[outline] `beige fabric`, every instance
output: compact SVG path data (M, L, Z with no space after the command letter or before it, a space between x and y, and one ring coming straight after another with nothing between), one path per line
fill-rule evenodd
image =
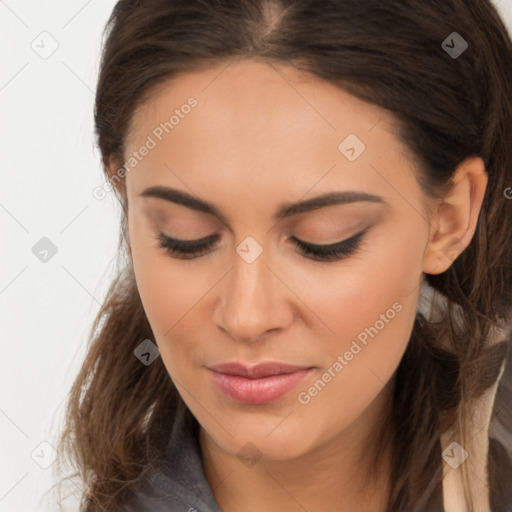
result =
M488 488L487 460L489 445L489 433L493 408L498 386L504 371L505 361L502 365L497 382L486 391L475 404L470 417L464 420L467 442L465 447L458 443L459 437L457 432L449 431L441 435L441 444L444 457L443 478L443 504L446 512L491 512ZM439 321L446 310L446 303L447 299L424 281L418 308L430 321ZM474 505L473 509L469 510L465 497L462 481L462 470L463 464L469 476L471 497ZM495 329L491 333L491 343L497 343L505 338L506 330Z
M504 365L502 365L499 379L495 384L488 389L475 405L472 418L466 419L467 430L470 443L463 446L469 455L465 462L470 478L471 483L470 487L471 495L474 505L474 510L469 511L465 500L461 477L462 473L459 468L454 469L447 463L445 464L443 486L445 512L491 512L488 491L487 459L489 444L489 432L491 416L499 380L503 373ZM449 432L441 435L441 443L443 452L457 438L453 433Z

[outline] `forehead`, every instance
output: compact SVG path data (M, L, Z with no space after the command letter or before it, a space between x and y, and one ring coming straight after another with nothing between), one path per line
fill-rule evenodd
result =
M413 159L397 136L394 120L389 112L362 101L330 83L289 66L257 61L243 60L218 65L210 69L180 74L159 85L133 116L130 133L126 141L127 157L152 137L154 149L137 164L137 172L131 172L129 181L144 186L150 180L180 185L187 183L206 198L210 189L222 195L221 184L250 187L255 192L271 194L268 185L300 197L321 181L324 190L330 188L359 189L382 194L392 181L400 180L401 188L414 187ZM360 155L354 161L347 158L346 145L353 146ZM188 108L191 97L196 102L194 107Z
M273 135L278 128L284 137L291 133L298 141L298 131L309 138L324 138L348 130L361 133L370 129L382 120L386 113L381 109L360 100L335 85L287 65L250 60L241 60L218 65L205 70L182 73L160 84L152 90L149 97L137 111L132 121L130 136L141 135L151 129L151 122L159 119L168 120L173 111L186 103L188 98L193 97L198 100L198 107L193 110L192 121L183 124L194 124L194 131L202 124L205 134L213 136L222 129L245 127L242 133L236 132L238 136L246 135L252 138L264 139L265 134ZM208 129L204 124L204 120L214 117L217 130ZM177 129L172 135L178 135Z

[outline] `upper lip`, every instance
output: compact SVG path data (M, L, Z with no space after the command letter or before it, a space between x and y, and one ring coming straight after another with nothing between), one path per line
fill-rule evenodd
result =
M298 366L277 362L266 362L254 365L247 365L235 362L228 362L209 366L208 367L209 369L219 373L255 379L275 375L285 374L312 368L311 366Z

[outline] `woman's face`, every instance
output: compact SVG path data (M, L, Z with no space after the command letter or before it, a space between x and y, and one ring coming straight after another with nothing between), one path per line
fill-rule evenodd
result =
M204 71L183 74L163 84L135 114L126 146L129 236L137 285L164 364L179 393L212 440L225 451L235 455L253 445L264 458L285 460L304 454L354 428L369 429L377 408L406 348L413 327L430 230L427 200L415 179L416 165L391 130L389 115L324 82L290 68L251 61L242 61ZM269 361L304 369L272 369L276 372L291 371L287 376L253 378L228 376L209 368L222 363L238 363L248 368ZM174 239L193 241L210 237L210 246L188 260L159 246L159 233ZM339 253L323 258L297 246L296 241L322 246L350 240ZM327 194L340 194L330 202L317 199Z

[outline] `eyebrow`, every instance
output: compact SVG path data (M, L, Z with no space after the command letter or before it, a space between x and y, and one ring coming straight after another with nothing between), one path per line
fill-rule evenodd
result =
M305 200L294 203L283 203L274 215L274 220L281 220L287 217L307 212L334 205L345 204L360 202L366 202L388 204L383 197L359 191L333 191ZM206 213L211 214L219 218L224 224L228 225L227 219L222 213L219 208L214 205L181 190L163 186L152 186L143 191L139 196L157 198L185 206L191 209Z

